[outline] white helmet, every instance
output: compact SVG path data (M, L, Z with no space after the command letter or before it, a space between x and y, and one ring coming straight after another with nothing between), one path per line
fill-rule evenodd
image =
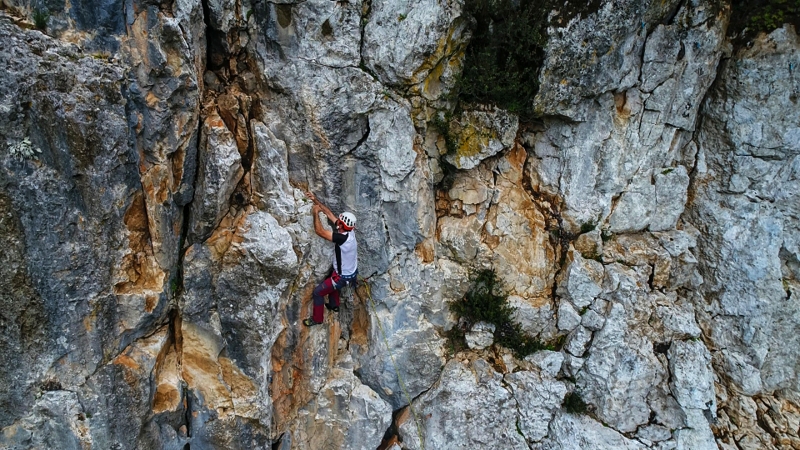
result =
M342 225L342 228L346 231L351 231L355 227L356 223L356 219L355 215L349 212L343 212L338 217L339 221Z

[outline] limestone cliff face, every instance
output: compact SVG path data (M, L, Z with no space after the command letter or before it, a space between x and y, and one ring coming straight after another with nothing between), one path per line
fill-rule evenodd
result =
M540 119L532 125L497 107L467 104L449 123L450 137L431 124L454 106L447 95L460 71L471 30L461 2L414 1L280 2L192 0L170 1L41 2L0 0L0 320L0 447L125 449L376 448L800 448L800 318L798 314L800 123L797 33L788 25L735 52L726 38L730 7L715 1L607 0L590 13L552 24L534 106ZM523 329L534 337L564 342L557 351L540 351L521 359L494 345L482 324L469 334L471 349L452 355L443 336L456 322L447 305L467 292L470 272L494 268ZM313 286L327 273L330 249L314 234L305 190L312 190L335 211L352 210L358 215L359 268L368 283L347 294L342 309L317 327L303 328ZM589 412L572 415L561 405L570 392L581 393ZM47 34L32 29L30 19L47 9ZM457 168L442 184L444 162Z

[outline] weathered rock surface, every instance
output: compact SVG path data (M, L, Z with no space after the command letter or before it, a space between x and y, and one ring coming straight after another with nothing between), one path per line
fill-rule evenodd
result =
M699 322L710 345L715 371L720 374L730 396L721 408L728 416L743 417L741 405L751 403L750 396L762 396L771 399L782 390L798 393L798 333L800 317L797 312L798 238L797 201L800 188L795 175L800 145L797 125L800 118L796 104L796 81L783 75L798 51L798 39L794 29L786 27L758 39L752 48L740 51L724 64L719 82L706 101L704 123L697 136L698 161L689 220L703 231L698 237L698 267L705 281L694 300ZM747 446L779 447L797 436L796 430L765 427L747 420L740 428L727 424L721 427L725 436L719 443L745 442ZM773 86L774 94L767 93L767 85Z
M463 104L444 137L440 122L454 106L449 93L460 70L471 25L461 2L202 1L140 2L48 2L47 36L17 17L0 16L0 297L0 446L22 448L377 448L615 448L789 448L799 446L800 410L797 355L798 191L797 34L788 26L733 54L725 35L730 9L714 1L605 0L567 22L554 12L535 106L541 117L530 124L495 106ZM523 332L555 346L520 359L492 343L493 325L477 325L467 336L470 349L453 355L443 333L459 323L446 304L467 292L471 272L494 269ZM310 291L327 273L332 245L314 235L305 190L312 190L337 213L346 209L356 213L361 275L370 281L344 293L341 309L310 329L300 324L311 312ZM31 16L41 2L6 0L9 13ZM586 414L568 414L567 391L587 401ZM443 159L457 168L445 177Z
M364 450L377 448L381 442L385 430L391 424L392 408L373 391L360 383L353 373L349 354L344 360L337 364L330 374L330 378L317 394L312 402L299 411L297 421L292 428L293 448L323 448L330 447L360 449Z
M520 431L525 437L529 444L540 441L548 435L548 426L556 412L560 409L562 401L567 392L567 388L563 382L557 381L550 376L532 371L521 371L505 375L504 379L511 387L514 397L518 404L519 416L518 422Z
M597 224L613 232L632 232L644 230L653 222L653 230L673 225L682 210L688 184L682 149L689 140L703 96L713 80L724 43L726 11L713 2L699 2L679 6L677 2L605 2L598 12L583 20L573 21L552 34L541 76L542 84L534 105L541 113L570 117L575 123L546 118L544 131L534 136L532 184L548 194L563 196L562 214L565 228L573 234L588 224ZM662 17L676 7L675 20L668 25L647 25L656 17ZM658 60L670 65L671 71L660 69ZM644 62L638 57L644 48ZM654 32L645 36L649 26Z
M127 386L123 378L91 378L134 340L152 333L166 318L169 306L168 281L174 274L173 268L160 265L150 239L148 218L138 170L139 156L129 144L128 118L123 90L125 70L118 65L93 59L74 46L56 44L38 32L22 32L5 17L0 19L2 77L0 83L0 133L3 137L0 176L3 241L8 246L3 252L3 355L0 409L0 423L4 428L19 418L64 433L79 425L94 430L83 439L102 447L118 442L134 442L140 431L134 424L143 422L142 408L121 402L116 420L129 425L111 428L100 418L87 424L78 424L70 413L76 405L90 405L90 395L103 404L105 397ZM18 158L9 153L10 146L27 138L38 151L33 159ZM79 441L77 431L73 440L59 434L36 437L31 442ZM43 404L34 400L41 391L51 392Z
M495 371L486 361L480 359L473 362L450 361L445 367L438 383L411 405L414 411L400 427L404 448L436 448L459 447L485 443L511 449L521 449L528 448L524 438L517 432L517 403L512 394L502 383L503 376Z
M369 310L371 324L368 337L369 347L356 349L362 369L361 376L363 382L382 395L395 409L407 405L409 401L428 389L439 377L444 361L443 341L426 317L426 305L422 298L417 294L406 291L390 296L387 291L390 287L379 281L373 285L372 299L392 299L384 305L377 306L372 303L365 305Z
M647 448L636 440L632 440L592 419L586 416L559 413L550 425L548 438L544 440L541 448L545 449L562 450L577 450L587 448L610 449L642 449Z
M366 24L363 29L362 57L366 66L384 84L394 86L439 83L439 78L447 71L453 57L458 53L463 51L467 30L466 21L462 16L462 4L458 2L441 3L429 0L419 0L408 2L378 2L371 4L369 13L365 18ZM423 86L423 91L429 91L431 87ZM393 41L396 45L385 45Z

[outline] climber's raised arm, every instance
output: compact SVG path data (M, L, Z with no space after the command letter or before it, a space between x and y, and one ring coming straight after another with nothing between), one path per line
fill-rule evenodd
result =
M323 226L319 217L319 213L323 211L318 203L314 203L312 207L312 212L314 225L314 229L317 235L329 241L333 241L333 234L332 230L327 229Z
M332 223L336 223L337 218L329 208L320 202L312 192L306 192L306 196L313 201L315 205L319 206L319 211L322 211L326 216Z

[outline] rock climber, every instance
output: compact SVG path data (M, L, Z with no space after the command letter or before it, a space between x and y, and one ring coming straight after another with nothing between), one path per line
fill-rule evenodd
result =
M356 223L356 216L350 212L344 212L337 217L310 192L305 195L314 202L312 210L315 231L317 235L334 243L334 253L332 257L332 269L330 275L323 280L313 291L313 316L302 321L305 326L317 325L323 322L323 305L334 312L338 312L340 303L339 290L349 284L354 284L357 276L357 243L354 231ZM321 211L334 226L335 232L324 228L319 217ZM324 296L329 296L329 303L324 302Z

